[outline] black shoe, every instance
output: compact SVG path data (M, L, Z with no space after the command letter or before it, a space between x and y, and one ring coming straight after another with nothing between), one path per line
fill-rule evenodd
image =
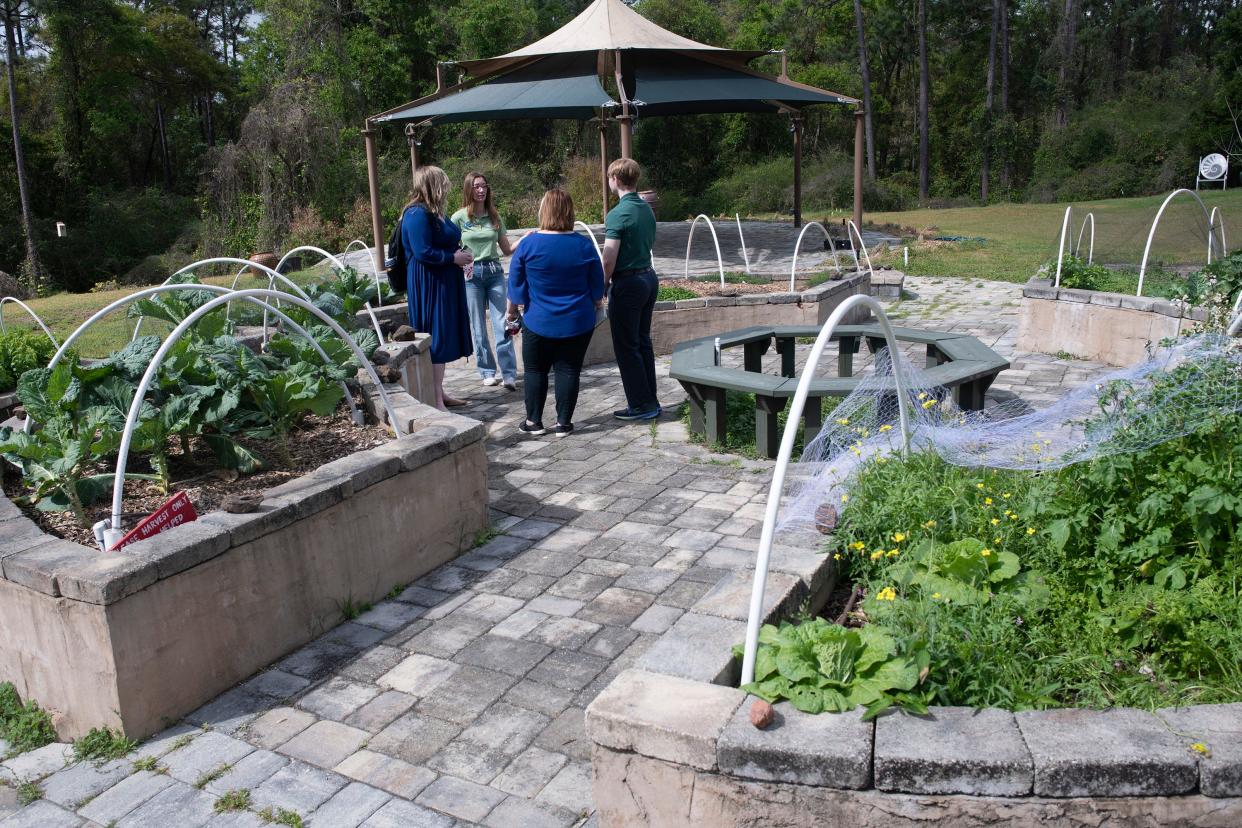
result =
M518 431L529 436L540 436L546 433L544 426L540 423L531 424L524 419L517 427Z
M574 428L573 423L566 425L557 424L554 428L552 433L558 437L566 437L573 433Z

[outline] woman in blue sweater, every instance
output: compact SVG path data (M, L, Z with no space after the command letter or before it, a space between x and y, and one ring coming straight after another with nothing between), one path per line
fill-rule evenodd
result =
M578 396L580 371L604 298L603 267L593 243L573 232L574 218L572 198L561 189L547 191L539 205L539 230L523 238L511 260L507 319L516 321L520 309L524 315L523 356L526 418L518 427L519 432L534 436L546 433L541 416L547 397L549 371L554 371L557 423L552 433L564 437L573 432L572 417Z
M450 397L443 390L445 364L469 355L472 348L462 267L473 260L469 251L460 250L461 232L457 226L445 218L444 207L451 184L441 168L426 165L414 173L412 199L404 212L401 224L402 242L408 258L407 291L410 325L414 330L431 334L430 355L433 369L435 404L438 408L466 405L465 401Z

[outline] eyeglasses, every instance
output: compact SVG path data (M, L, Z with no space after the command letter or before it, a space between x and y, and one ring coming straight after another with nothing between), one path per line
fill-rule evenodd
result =
M474 189L478 190L480 189L485 190L489 189L489 185L485 183L475 183L473 186Z

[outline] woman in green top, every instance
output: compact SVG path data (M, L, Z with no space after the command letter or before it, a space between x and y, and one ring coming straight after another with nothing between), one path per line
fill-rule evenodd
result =
M507 390L514 390L517 370L513 341L504 334L504 318L507 302L505 273L500 261L501 254L512 255L512 248L508 241L504 224L496 210L488 183L482 174L471 171L465 177L461 208L451 216L451 221L461 229L462 243L473 255L473 272L465 270L466 295L477 368L484 385L492 386L502 383ZM488 338L487 327L489 314L496 347L494 356Z

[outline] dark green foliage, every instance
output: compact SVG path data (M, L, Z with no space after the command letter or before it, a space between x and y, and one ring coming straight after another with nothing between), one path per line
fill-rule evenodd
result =
M56 735L53 728L50 715L39 707L32 699L22 703L13 684L9 682L2 682L0 686L0 738L9 743L11 753L20 753L40 747L55 741Z
M661 286L658 290L657 301L674 301L697 298L697 294L693 291L687 288L675 286Z
M42 331L28 331L20 329L14 329L0 335L0 391L11 391L16 389L18 379L25 371L45 366L57 348Z

